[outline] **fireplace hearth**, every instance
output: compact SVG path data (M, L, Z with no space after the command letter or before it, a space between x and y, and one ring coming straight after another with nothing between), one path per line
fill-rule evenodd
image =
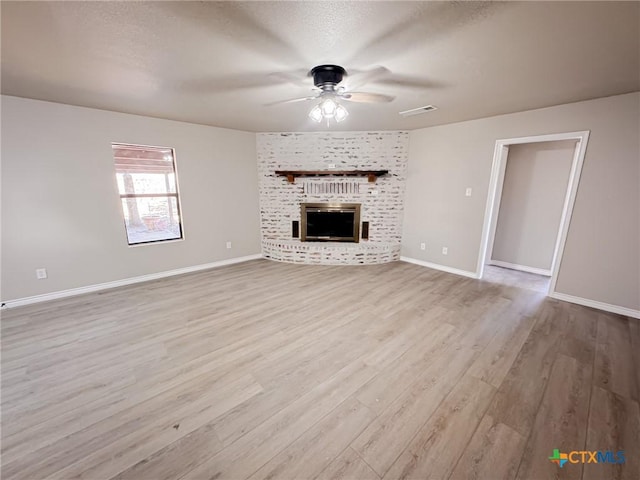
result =
M301 242L349 242L358 243L360 238L360 204L352 203L301 203Z

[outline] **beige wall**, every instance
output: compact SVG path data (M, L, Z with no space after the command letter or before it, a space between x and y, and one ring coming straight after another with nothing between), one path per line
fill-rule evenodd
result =
M260 253L255 135L250 133L2 96L2 301L14 299ZM417 130L410 133L409 162L403 233L403 256L472 272L476 271L495 139L590 129L591 133L556 290L561 293L633 309L640 309L640 92L566 105ZM181 242L135 247L127 247L113 174L111 141L176 147L186 239ZM35 268L48 268L48 280L35 280ZM471 198L464 195L466 186L474 188ZM231 240L235 248L226 251L225 241ZM448 256L441 255L441 246L448 246ZM420 242L427 243L427 250L420 250Z
M640 304L640 92L629 94L417 130L410 132L409 163L403 234L403 256L472 272L476 272L494 148L496 140L535 135L590 130L590 137L556 289L560 293L637 310ZM473 187L473 196L465 197L465 187ZM442 255L441 246L449 246L448 256ZM420 250L420 242L427 242L427 250Z
M123 279L260 253L258 182L255 152L255 135L251 133L4 96L2 100L2 301ZM175 147L185 235L184 241L128 247L115 181L111 142L118 142ZM50 277L45 280L36 280L35 268L46 267ZM225 241L232 241L233 249L226 249Z
M573 140L511 145L509 149L491 260L496 260L515 265L550 271L554 252L576 144Z

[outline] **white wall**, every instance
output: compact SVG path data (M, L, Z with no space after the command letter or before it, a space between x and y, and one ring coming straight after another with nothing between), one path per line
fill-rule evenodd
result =
M2 114L2 300L5 301L203 264L260 253L258 182L255 152L255 134L231 130L4 96L1 100ZM128 247L113 166L112 142L175 147L185 236L183 241ZM35 268L46 267L50 278L42 280L35 279ZM226 249L225 241L232 241L233 249Z
M509 150L491 259L517 266L531 267L535 269L550 271L554 254L576 144L576 140L566 140L524 144L510 145Z
M409 162L403 234L403 256L475 273L478 258L495 141L500 139L585 130L591 131L564 254L560 268L556 290L564 294L636 310L640 307L640 92L418 130L410 132ZM473 196L465 197L465 187L473 187ZM448 256L441 254L441 246L448 246ZM428 243L425 252L419 249L420 242Z

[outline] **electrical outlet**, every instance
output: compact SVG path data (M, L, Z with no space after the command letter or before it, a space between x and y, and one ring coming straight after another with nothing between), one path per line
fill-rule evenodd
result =
M227 249L231 249L232 247L232 243L231 241L227 241L226 243L226 247Z
M334 169L336 168L336 164L330 163L332 164L328 164L328 169Z
M38 268L40 269L36 269L36 278L39 279L46 279L47 277L47 272L45 268Z
M420 242L420 249L422 250L426 250L426 245L423 241L421 244Z
M467 187L465 192L465 196L470 197L471 197L472 193L472 189L471 187Z
M447 255L448 253L448 247L442 247L442 253L443 255Z

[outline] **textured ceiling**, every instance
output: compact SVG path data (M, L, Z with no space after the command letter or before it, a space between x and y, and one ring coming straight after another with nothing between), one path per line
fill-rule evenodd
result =
M536 108L640 90L640 2L164 2L1 2L1 87L4 94L251 131L404 130ZM382 66L389 71L358 86L357 90L396 96L393 102L382 104L344 103L351 115L340 125L313 124L306 115L314 103L306 102L264 106L271 102L310 95L313 81L304 74L313 66L325 63L340 64L353 74L350 80L367 80L366 72ZM429 104L439 106L438 111L404 119L397 112Z

